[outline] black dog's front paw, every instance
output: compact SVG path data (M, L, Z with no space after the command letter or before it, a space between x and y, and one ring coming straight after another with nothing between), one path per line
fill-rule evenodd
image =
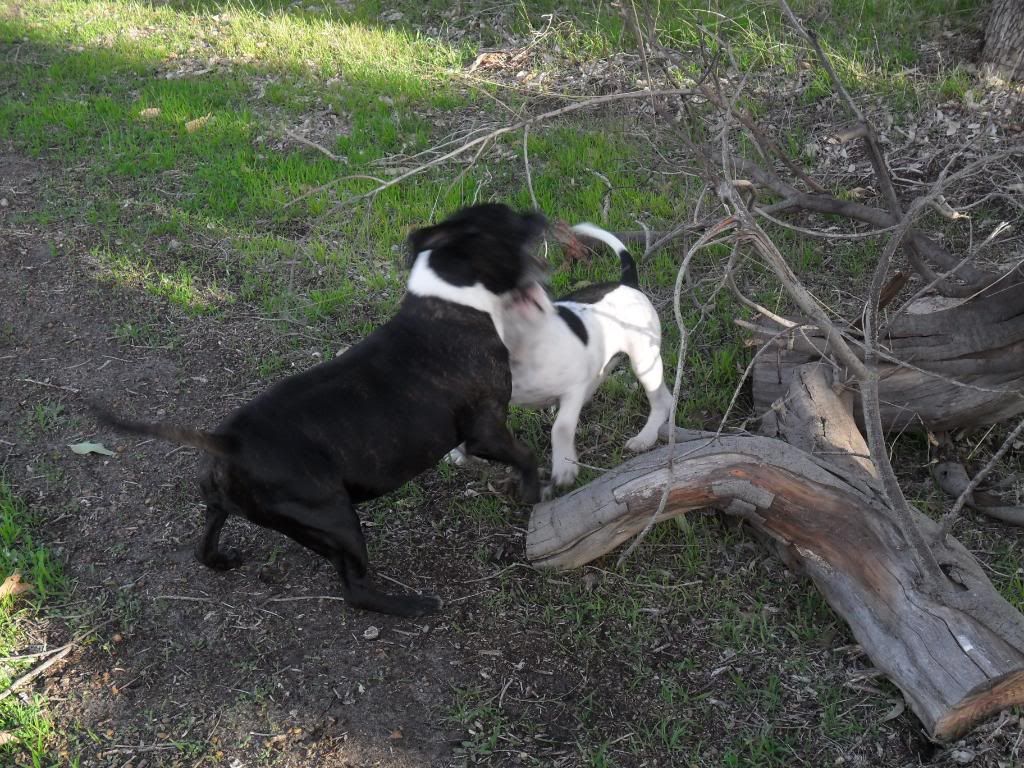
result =
M407 616L412 617L424 616L438 612L443 606L443 602L438 596L432 595L411 595L406 598L408 611Z
M532 505L541 502L541 488L539 478L535 475L532 477L524 477L521 482L520 487L520 496L523 503Z
M381 592L364 584L354 589L349 589L345 596L350 605L354 607L402 617L418 617L435 613L441 609L443 603L439 597L432 595L423 595L411 593L397 595Z
M196 554L198 560L209 568L217 570L230 570L239 566L243 561L242 555L234 550L227 550L223 551L218 551L211 554L205 554L198 550Z

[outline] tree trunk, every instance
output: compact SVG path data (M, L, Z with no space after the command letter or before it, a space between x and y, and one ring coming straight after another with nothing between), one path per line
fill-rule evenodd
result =
M667 446L631 460L588 485L534 509L527 538L527 557L540 567L574 568L606 553L641 531L656 511L665 485L670 491L663 519L704 507L714 507L747 521L790 567L805 572L852 631L870 658L899 688L933 739L954 739L998 710L1024 702L1024 617L997 593L972 555L951 537L932 548L950 581L940 585L925 583L916 569L894 510L888 505L847 403L834 393L823 366L812 364L796 371L788 394L765 419L767 430L783 439L680 431L671 464ZM937 540L937 524L915 510L917 522L928 541Z
M1017 80L1024 79L1024 2L1020 0L993 0L991 4L990 16L986 27L982 61L991 73L1006 79Z
M879 366L879 394L884 428L892 430L926 428L936 432L991 424L1024 412L1024 279L1014 273L970 300L930 298L921 300L882 329L879 342L885 352L910 364L906 366L883 360ZM756 360L752 376L755 412L763 413L788 390L793 371L808 362L827 358L827 343L815 328L803 328L788 336L779 338ZM776 335L781 328L773 322L765 321L753 330L766 339Z

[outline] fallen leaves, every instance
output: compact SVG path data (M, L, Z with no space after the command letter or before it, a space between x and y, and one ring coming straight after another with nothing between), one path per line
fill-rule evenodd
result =
M194 133L204 127L212 118L212 114L206 114L206 115L190 120L185 123L185 128L188 133Z
M0 586L0 599L33 591L34 587L31 583L24 581L20 572L15 571L8 576Z
M102 443L86 442L81 442L67 446L75 453L79 455L97 454L114 457L115 453L107 448Z

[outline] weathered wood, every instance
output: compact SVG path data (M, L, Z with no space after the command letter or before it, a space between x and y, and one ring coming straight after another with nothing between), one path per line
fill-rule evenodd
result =
M884 352L912 367L884 361L879 367L883 427L894 430L925 427L936 432L985 425L1024 413L1024 280L1012 274L1000 287L968 301L948 301L944 306L919 302L921 310L900 314L879 336ZM829 356L824 336L812 328L802 328L792 339L781 337L756 361L752 374L754 409L761 414L788 391L793 371L806 363ZM766 320L758 334L767 340L778 333L781 328Z
M847 624L874 664L898 686L932 737L943 741L956 737L999 709L1024 702L1024 618L996 592L973 557L955 539L935 544L935 555L952 581L940 590L924 587L907 551L907 540L864 458L868 452L847 408L834 393L822 365L801 368L785 403L777 403L768 419L773 433L799 443L803 448L763 436L718 436L678 431L678 443L637 457L586 486L533 509L527 540L527 557L540 567L574 568L606 553L641 531L655 511L666 483L671 489L663 518L710 506L743 519L775 547L786 563L799 565ZM916 521L929 541L937 539L937 524L915 510ZM669 470L669 450L675 455Z

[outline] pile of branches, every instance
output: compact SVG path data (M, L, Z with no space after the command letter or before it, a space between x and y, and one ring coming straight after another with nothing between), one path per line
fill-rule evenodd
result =
M1020 179L1024 146L981 153L970 144L955 152L925 191L908 198L895 184L876 129L845 88L815 36L806 30L783 0L779 3L791 25L808 43L849 113L851 124L835 133L834 141L859 145L870 162L882 205L877 207L833 194L782 149L739 104L743 85L728 94L716 70L729 49L720 39L705 57L705 75L685 93L650 92L649 101L662 126L671 126L720 212L646 237L648 254L682 234L702 233L681 262L673 304L682 339L674 396L678 399L688 336L679 305L692 260L710 244L728 243L732 250L715 292L729 288L757 319L739 322L760 342L746 374L750 376L760 435L724 432L701 433L667 430L668 446L622 465L584 488L534 509L526 552L537 565L574 568L632 539L627 555L656 521L708 506L746 520L792 569L807 573L853 632L876 666L890 676L934 739L952 739L1003 707L1024 702L1024 617L997 593L972 555L949 534L966 505L1008 521L1024 525L1024 507L978 487L1024 431L1024 419L1012 428L988 465L972 479L956 457L950 430L984 427L1024 413L1024 270L1020 261L997 270L979 263L978 254L1008 228L999 224L979 247L957 256L918 223L931 210L957 219L945 196L957 184L987 175L991 196L1010 195L999 186ZM855 317L836 317L805 287L761 225L764 221L822 239L884 237L863 307ZM946 452L936 469L941 486L958 498L938 523L909 505L891 464L886 434L903 429L925 429ZM767 266L797 309L798 316L782 317L742 294L737 276L749 259ZM635 16L628 15L648 67L661 65L668 79L674 54L654 42ZM852 223L852 231L836 234L802 226L807 217L824 213ZM756 149L756 160L737 152L731 133L740 130ZM912 290L895 310L891 303Z

